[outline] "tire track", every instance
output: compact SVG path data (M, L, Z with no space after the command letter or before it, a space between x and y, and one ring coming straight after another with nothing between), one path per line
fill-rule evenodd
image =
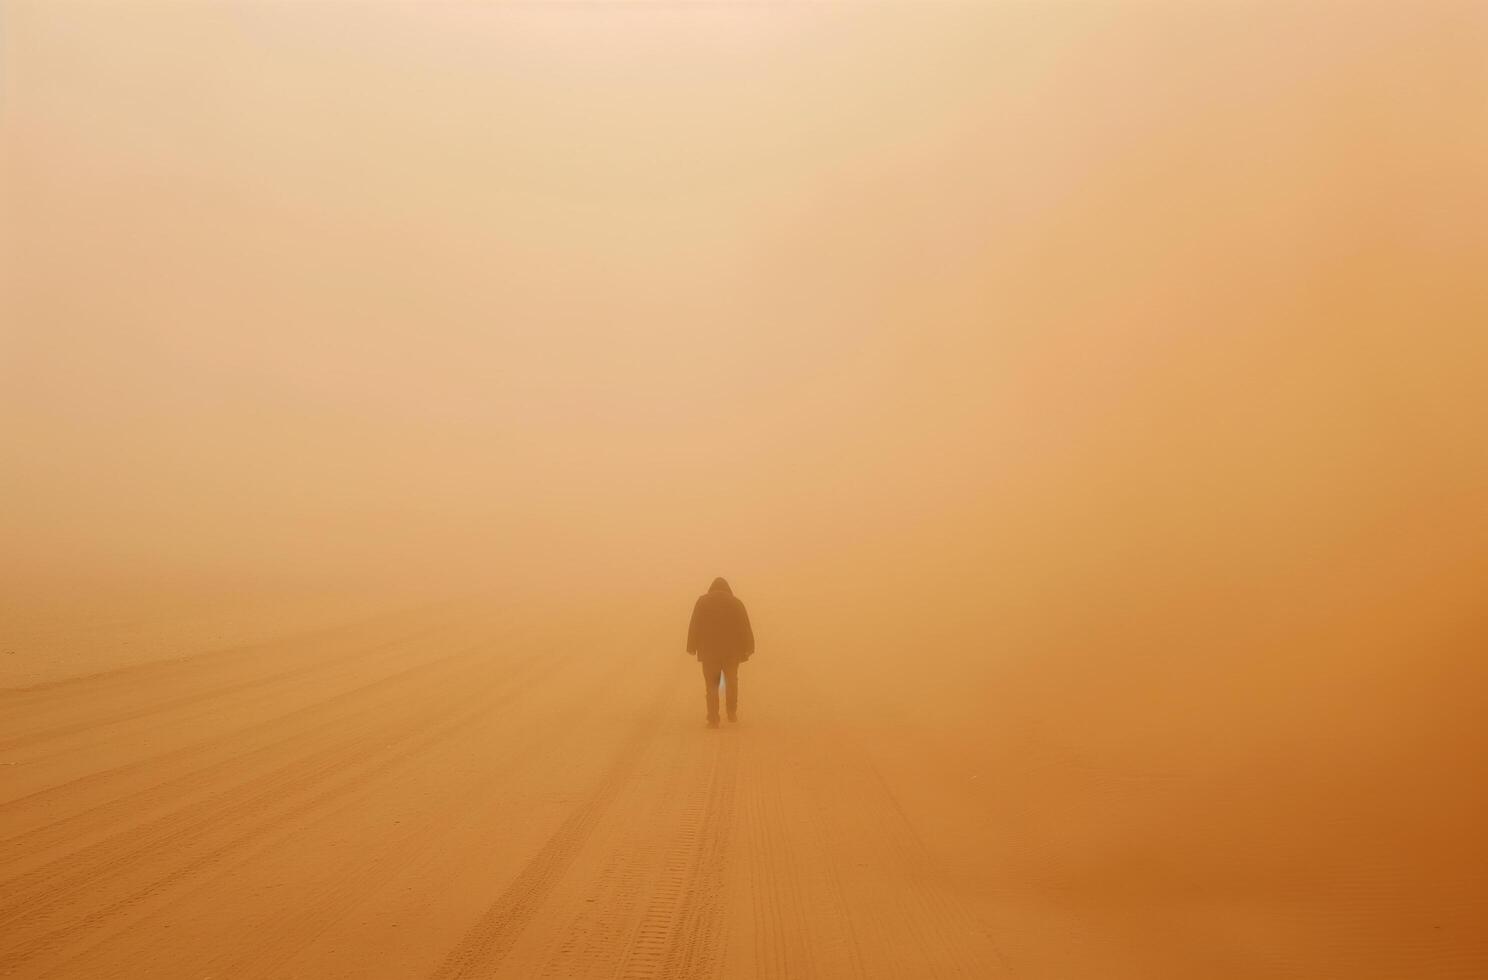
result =
M616 836L608 856L590 885L583 890L578 914L570 918L561 941L545 952L539 976L561 980L613 978L624 960L616 953L633 947L664 859L667 841L673 840L680 828L681 800L693 783L681 741L673 741L670 751L653 756L653 767L667 775L659 781L632 780L631 793L634 802L642 805L645 820L616 820L627 831Z
M634 938L619 975L627 980L680 980L713 976L720 956L724 923L723 892L733 824L738 765L738 740L730 734L705 749L704 763L689 781L695 787L682 810L680 828L668 843L659 883Z
M369 651L367 647L357 646L342 654L329 658L317 658L314 663L271 674L259 676L148 704L101 718L91 718L50 728L40 729L0 739L0 751L9 751L140 719L207 701L320 673L333 673L345 663L366 656ZM444 625L414 631L372 646L371 652L379 652L418 640L426 640L448 630ZM306 642L305 638L297 637L290 641L262 644L240 650L245 655L296 643ZM63 683L76 687L87 684L87 677Z
M8 935L31 935L5 949L0 961L11 968L74 941L79 931L91 930L281 825L322 807L368 783L410 756L471 725L490 709L517 696L515 689L499 699L477 686L457 702L458 707L421 707L394 725L367 732L214 797L209 805L190 807L141 828L125 832L6 884L7 902L0 914ZM175 855L207 839L230 813L264 811L264 816L243 832L175 866L141 886L128 886L122 896L102 903L61 926L49 929L49 924L63 917L66 903L122 870L158 866L160 856ZM295 796L326 780L331 784L323 791L293 802ZM521 681L534 671L529 669L500 677L503 682ZM553 659L533 657L525 664L557 665ZM430 731L428 724L431 715L441 720Z
M567 871L578 852L604 816L659 729L661 717L659 709L674 685L668 682L607 767L605 775L589 800L569 815L542 848L489 907L432 976L439 980L490 974L509 952L519 935L537 913L547 895Z
M343 714L331 714L331 709L354 704L370 695L390 695L389 700L406 700L407 685L414 680L421 686L432 686L443 674L482 654L480 645L413 666L291 712L198 743L109 770L90 774L0 805L0 815L12 821L24 810L38 811L49 823L0 840L0 847L11 853L34 853L85 836L90 828L103 829L127 814L156 809L189 792L209 785L214 777L239 771L256 760L277 758L286 746L311 741L327 732L342 730L366 717L388 711L384 700L371 701ZM309 727L159 783L59 819L49 817L60 804L83 788L100 788L129 775L147 773L166 764L206 753L266 734L305 719L315 719Z
M487 767L484 779L466 784L460 802L445 811L461 815L454 825L442 821L437 832L426 836L427 844L422 848L388 860L369 860L365 856L358 859L351 883L345 883L315 906L296 908L292 914L301 919L308 911L317 923L317 929L263 965L262 975L278 977L299 952L312 944L318 936L353 910L356 902L347 900L347 895L357 896L365 892L352 886L359 880L368 885L394 877L399 870L415 863L426 854L443 849L445 840L460 824L481 823L487 818L480 808L463 805L468 801L479 800L490 787L512 780L513 771ZM533 750L539 747L553 749L554 741L550 729L525 731L528 738L506 742L505 759L538 764L539 756ZM593 691L572 699L557 717L566 720L588 714L585 710L595 693L602 694L613 689L610 679L630 666L617 662L610 665L609 670L593 677ZM561 725L563 741L580 741L587 732L580 726ZM245 964L240 957L231 964L236 970ZM325 909L323 914L314 916L315 909ZM515 771L520 772L525 768L519 764Z
M187 704L153 710L147 715L65 735L46 743L34 743L34 749L13 760L24 766L40 770L72 760L90 760L97 749L126 744L138 745L142 740L170 740L182 730L190 730L201 722L210 727L224 711L246 716L302 699L307 703L320 703L335 695L334 684L348 678L357 683L368 682L408 664L431 663L436 661L420 658L421 651L432 645L459 645L459 638L449 636L452 629L442 629L369 644L353 657L337 657L333 667L328 661L324 669L290 676L278 675L283 683L271 683L223 693L221 697L202 697ZM93 698L94 692L79 692L79 698ZM280 718L294 709L279 708Z
M463 826L486 819L480 808L470 805L486 796L492 788L541 762L535 749L554 745L550 730L517 730L518 738L502 741L502 756L484 766L483 777L462 787L459 798L437 813L424 834L408 834L422 843L407 849L400 840L382 840L374 850L358 853L334 879L334 886L257 924L257 929L282 938L276 944L222 949L192 967L200 975L236 974L275 977L288 975L288 967L300 953L350 915L378 885L392 880L444 847L449 836ZM558 717L566 720L582 716L596 693L613 689L612 678L630 665L614 661L607 671L592 676L592 689L566 701ZM291 831L297 836L334 820L355 801L348 800L317 815L313 821ZM564 741L579 741L589 733L583 726L562 725ZM426 765L427 757L409 751L400 762L409 767ZM193 902L196 898L189 893L174 900L169 907ZM233 863L232 868L254 860L251 853ZM510 696L491 703L494 708L512 701ZM75 959L84 962L94 949ZM453 813L454 823L444 822Z

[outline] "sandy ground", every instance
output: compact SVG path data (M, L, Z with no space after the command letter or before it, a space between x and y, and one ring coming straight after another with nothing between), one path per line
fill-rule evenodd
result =
M496 617L464 616L457 626L415 615L6 693L0 739L6 769L0 963L14 976L622 976L997 975L1003 968L993 937L949 876L929 872L923 847L868 757L845 733L768 671L749 679L757 688L740 725L715 733L701 727L700 684L692 661L672 651L557 647L554 638L516 635Z
M537 631L492 610L444 605L0 693L0 974L18 977L1043 977L1047 978L1477 976L1487 959L1474 927L1482 908L1469 893L1404 896L1381 855L1341 891L1319 885L1316 868L1301 866L1277 889L1259 852L1199 864L1209 887L1146 870L1121 835L1142 833L1133 801L1202 825L1175 772L1088 772L1089 760L1023 739L1010 772L975 734L844 701L832 677L776 650L745 667L740 724L705 731L696 666L678 651L604 639L623 634L596 620ZM1213 849L1191 827L1157 835L1172 860ZM1055 800L1062 774L1083 774L1078 800Z

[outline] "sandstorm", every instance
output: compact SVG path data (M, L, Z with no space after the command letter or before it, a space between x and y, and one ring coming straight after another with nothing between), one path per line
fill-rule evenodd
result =
M658 868L681 862L714 903L675 913L653 897L616 921L666 921L667 952L636 960L634 935L613 922L584 932L578 910L587 870L622 851L633 801L617 789L569 842L559 812L512 810L519 827L483 885L407 940L405 961L354 932L338 954L310 940L217 964L267 976L289 963L388 975L599 975L606 966L667 976L1477 977L1487 968L1482 584L1488 575L1488 18L1471 4L51 4L13 1L0 11L0 681L20 740L67 726L134 714L88 680L266 646L276 667L377 643L381 617L457 629L484 650L566 650L576 677L625 663L603 710L676 717L676 768L729 790L695 812L725 815L785 771L857 759L834 805L872 808L889 791L903 824L811 823L817 801L766 803L688 830L718 851L658 852ZM714 759L689 727L696 700L650 700L648 682L678 673L690 601L716 574L748 600L761 651L741 680L747 720ZM14 834L44 834L26 798L154 756L17 757ZM36 974L121 967L49 919L0 954ZM952 908L904 947L852 949L822 908L839 900L862 936L916 908ZM260 898L201 915L169 963L181 976ZM859 898L812 891L869 849L905 842ZM670 796L645 789L642 749L572 786L632 786L636 814ZM514 734L560 736L558 693L519 693ZM799 876L792 922L750 919L760 880ZM69 852L12 850L22 884ZM298 894L311 905L344 874L304 872ZM573 860L521 876L547 840ZM501 891L508 881L546 883L528 907ZM491 778L492 801L540 777ZM194 744L200 720L159 723Z

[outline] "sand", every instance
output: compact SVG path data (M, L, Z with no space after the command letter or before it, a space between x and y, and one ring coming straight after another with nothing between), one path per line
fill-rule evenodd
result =
M614 976L997 975L1004 969L994 939L948 873L931 874L923 845L851 729L789 691L784 678L761 670L742 722L717 733L703 729L696 667L677 651L571 646L514 631L497 616L424 614L11 691L4 695L4 900L0 963L15 976Z
M1470 873L1453 889L1420 892L1400 865L1340 824L1329 833L1363 869L1346 882L1326 878L1330 856L1279 868L1266 858L1266 822L1245 818L1246 795L1287 793L1274 777L1245 788L1179 769L1108 767L1041 731L1025 705L1002 703L979 723L947 708L940 719L914 713L915 688L875 698L803 651L768 650L743 669L741 722L705 730L698 673L690 658L598 615L534 627L498 603L429 605L218 650L4 691L0 698L0 970L14 977L1051 977L1480 977L1488 958ZM1289 813L1270 836L1284 862L1294 855L1297 814Z

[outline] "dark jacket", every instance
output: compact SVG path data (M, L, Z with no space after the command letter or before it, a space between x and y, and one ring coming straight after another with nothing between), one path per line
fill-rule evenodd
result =
M697 654L700 659L743 661L754 652L754 639L749 618L743 603L733 595L726 581L719 577L713 583L708 592L698 598L695 604L688 631L687 650L688 654Z

